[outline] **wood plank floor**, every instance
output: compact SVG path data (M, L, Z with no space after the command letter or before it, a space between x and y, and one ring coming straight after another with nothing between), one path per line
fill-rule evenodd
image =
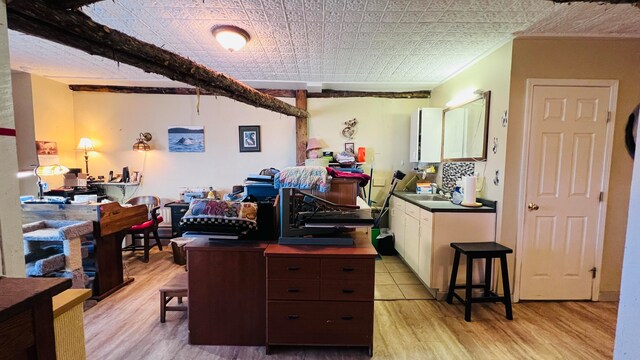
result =
M474 304L471 324L463 321L463 307L433 300L397 300L393 301L375 301L374 359L612 359L617 309L617 303L605 302L525 302L514 305L514 321L507 321L504 316L504 307L500 304ZM85 331L88 359L340 359L367 359L366 350L358 348L333 348L275 347L273 355L265 356L263 347L207 346L192 346L188 344L186 312L168 312L166 324L159 323L159 288L175 273L183 271L184 267L173 264L170 249L162 252L153 251L149 264L144 264L133 256L125 254L126 270L135 281L85 312Z

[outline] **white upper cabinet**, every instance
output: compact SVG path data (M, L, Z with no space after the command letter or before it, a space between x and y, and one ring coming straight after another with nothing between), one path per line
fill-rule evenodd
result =
M442 108L421 108L414 112L411 116L410 143L410 157L409 161L415 163L419 162L423 163L427 162L432 163L441 161L442 120Z

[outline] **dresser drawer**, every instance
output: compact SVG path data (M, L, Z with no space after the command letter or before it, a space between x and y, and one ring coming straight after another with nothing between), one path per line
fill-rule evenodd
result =
M270 279L317 279L320 274L320 259L314 258L288 258L267 257L267 277Z
M340 258L330 259L322 259L321 268L321 277L324 279L342 279L346 280L351 279L357 279L364 280L373 278L374 272L375 262L374 258L368 259Z
M320 293L320 300L353 301L372 301L374 297L374 283L373 279L369 280L338 280L325 279L321 280Z
M322 344L341 345L371 345L373 330L373 302L327 302L309 301L303 302L269 301L267 312L267 344L295 344L318 345Z
M270 300L274 299L281 300L319 300L319 280L301 279L269 279L267 285L267 298Z

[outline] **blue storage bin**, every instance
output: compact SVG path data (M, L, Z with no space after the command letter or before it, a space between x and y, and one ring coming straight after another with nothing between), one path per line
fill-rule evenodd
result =
M249 184L245 185L245 191L247 196L252 195L258 200L264 200L268 198L275 198L278 194L278 190L274 188L274 185L270 183L266 183L262 184L258 183L256 184Z

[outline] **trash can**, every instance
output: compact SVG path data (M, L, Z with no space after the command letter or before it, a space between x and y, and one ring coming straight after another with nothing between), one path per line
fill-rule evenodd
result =
M194 239L180 237L176 238L170 240L172 249L174 262L179 265L186 265L186 254L185 245Z
M376 238L377 247L376 248L379 254L388 256L397 254L394 246L394 234L387 228L380 229L380 234ZM373 245L376 246L376 244Z

